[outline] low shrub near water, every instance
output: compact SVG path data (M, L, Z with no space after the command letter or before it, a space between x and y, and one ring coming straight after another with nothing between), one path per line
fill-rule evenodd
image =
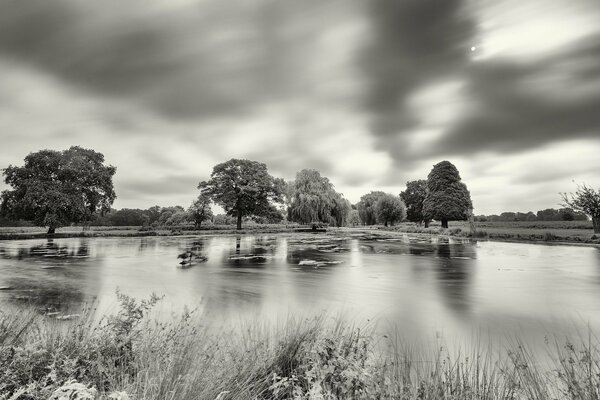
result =
M92 317L64 323L34 314L0 314L0 400L63 399L183 399L288 399L301 400L336 399L597 399L600 392L600 358L598 340L591 336L576 345L572 343L548 345L555 363L542 365L525 346L517 344L508 351L498 354L490 349L483 351L476 347L469 352L452 354L442 347L432 350L409 343L398 334L381 337L371 329L357 327L343 322L331 323L324 318L290 320L280 325L264 327L254 324L231 329L216 330L200 327L191 311L165 324L147 316L158 299L154 296L141 302L119 294L121 309L117 314L94 323Z

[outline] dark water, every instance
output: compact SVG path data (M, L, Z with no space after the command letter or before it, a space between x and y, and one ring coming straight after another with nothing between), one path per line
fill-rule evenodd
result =
M359 321L376 320L380 326L395 325L403 334L432 336L459 337L467 334L543 336L545 332L560 334L591 328L600 330L600 250L596 248L484 242L440 242L406 237L395 240L369 240L349 237L341 238L308 234L304 236L271 235L267 236L220 236L197 238L103 238L13 241L0 242L0 309L29 304L45 312L68 313L82 304L94 300L103 312L116 308L115 289L137 298L146 297L152 292L165 296L161 304L164 315L181 310L183 306L197 307L207 320L230 320L252 318L269 320L291 315L312 315L324 312ZM177 255L189 250L208 259L181 269Z

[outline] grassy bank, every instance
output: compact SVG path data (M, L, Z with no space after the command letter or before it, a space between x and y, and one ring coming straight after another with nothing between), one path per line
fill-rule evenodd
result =
M121 295L121 310L115 315L94 323L90 312L75 321L58 321L34 314L24 317L23 312L0 314L0 400L47 399L137 399L439 399L597 399L600 392L600 357L597 339L589 338L578 344L548 345L555 363L540 365L525 347L517 345L499 352L483 351L475 346L464 355L450 355L443 349L432 350L406 342L397 335L376 336L372 330L319 318L308 320L289 320L277 326L261 326L255 323L233 329L216 330L203 327L194 315L187 312L168 323L162 323L146 316L156 299L139 302Z
M600 234L594 234L591 221L555 221L527 222L523 221L507 222L475 222L477 233L473 237L470 232L470 225L465 221L455 221L450 223L449 229L442 229L438 224L433 224L428 228L420 227L411 223L404 223L391 227L379 229L408 233L416 233L438 235L447 235L460 238L471 238L504 241L523 242L556 243L600 245Z

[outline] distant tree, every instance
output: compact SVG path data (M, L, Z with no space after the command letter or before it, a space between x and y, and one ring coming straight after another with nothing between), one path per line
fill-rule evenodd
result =
M406 210L405 206L399 197L391 194L385 194L379 198L375 204L375 208L378 222L384 224L384 226L392 225L396 222L403 220L406 216Z
M201 182L198 186L202 193L210 197L214 202L223 207L227 214L237 218L237 229L241 230L243 216L264 215L269 213L271 202L283 202L284 181L273 177L268 173L266 165L255 161L240 159L232 159L214 167L210 180Z
M427 192L427 180L416 180L414 181L410 181L406 183L406 190L400 193L400 197L406 207L406 218L410 221L420 224L424 222L423 211L423 205Z
M170 217L166 220L165 225L173 226L174 225L184 225L188 222L194 221L193 220L193 216L189 213L183 210L179 210L173 213L172 213Z
M471 198L466 186L461 180L458 170L453 164L447 161L442 161L434 166L428 177L427 182L428 192L423 204L423 215L425 219L434 219L440 221L443 228L448 228L448 221L465 220L469 219L473 209Z
M377 202L381 197L385 196L385 193L380 191L373 191L369 193L364 195L363 195L357 205L358 212L361 220L364 225L373 225L377 224L377 214L375 206Z
M504 212L500 214L500 219L503 221L510 221L512 222L517 220L517 216L515 212Z
M150 218L145 214L144 210L136 209L131 209L123 208L123 209L111 211L106 217L108 221L109 225L116 226L142 226L148 224Z
M350 209L347 219L347 226L355 227L359 225L360 225L361 222L358 210L354 209Z
M149 220L148 221L149 224L154 224L152 223L157 222L160 217L162 207L155 205L146 210L145 211L146 216L147 214Z
M558 210L551 208L548 209L537 211L537 220L542 221L558 221L562 220L561 216Z
M575 218L575 214L573 209L568 207L567 208L563 208L559 209L559 215L562 221L573 221Z
M195 229L201 227L202 222L209 220L213 217L211 206L212 201L207 194L201 193L198 197L192 204L189 208L188 212L194 222Z
M5 182L14 189L2 192L0 210L1 214L12 219L21 219L34 222L37 226L48 226L48 234L54 234L56 228L72 223L89 223L98 213L108 212L116 197L113 187L112 178L116 171L115 167L104 164L104 156L96 151L74 146L65 151L43 150L26 155L24 167L10 166L3 170Z
M564 205L571 208L575 211L583 213L591 217L593 225L594 233L600 233L600 190L596 190L584 184L580 186L578 185L575 193L561 193L564 203Z
M213 217L213 223L216 225L231 225L235 224L236 220L234 217L226 215L227 214L218 214Z
M289 183L287 191L288 207L288 220L304 224L313 224L313 228L319 223L327 223L338 226L342 226L345 222L346 216L350 208L350 203L343 198L341 194L336 192L333 185L328 178L321 176L319 172L313 169L305 169L298 172L294 181Z

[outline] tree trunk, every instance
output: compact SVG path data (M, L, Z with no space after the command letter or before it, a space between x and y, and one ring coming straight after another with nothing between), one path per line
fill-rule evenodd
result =
M55 233L55 229L57 229L53 226L49 226L47 233L48 236L54 235Z
M600 233L600 215L598 216L594 216L592 217L592 221L593 225L594 233Z
M424 227L427 228L429 227L430 222L429 220L425 220L424 223Z
M241 211L238 211L237 216L237 230L241 230L242 228L242 215Z
M388 226L388 222L387 219L384 223L384 226L387 227Z
M442 218L441 223L442 228L446 228L447 230L448 226L448 221L447 219L443 219Z

